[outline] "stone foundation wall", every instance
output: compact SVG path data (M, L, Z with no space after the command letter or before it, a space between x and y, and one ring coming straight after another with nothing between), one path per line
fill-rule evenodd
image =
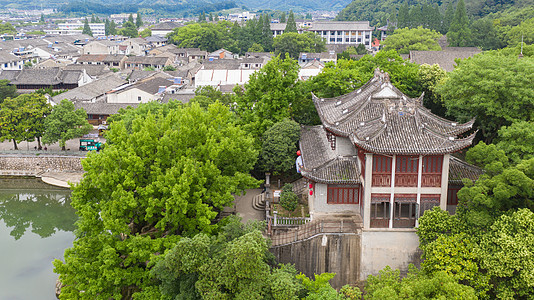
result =
M10 156L6 155L4 156L0 156L0 175L34 175L39 173L48 171L51 172L83 172L81 161L84 157L66 156L47 156L43 155L39 156Z
M280 263L291 263L295 264L296 269L312 279L314 274L320 274L325 272L336 273L336 275L330 282L334 288L340 288L346 284L356 284L360 280L359 275L361 257L361 235L356 233L340 233L336 234L321 234L302 241L280 246L272 247L271 250Z

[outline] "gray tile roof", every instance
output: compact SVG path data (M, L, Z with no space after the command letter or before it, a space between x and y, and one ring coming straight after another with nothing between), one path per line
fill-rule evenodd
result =
M74 105L76 109L83 108L87 114L106 115L110 115L117 114L121 108L125 109L128 107L136 108L139 105L136 103L130 103L126 104L118 103L108 103L104 102L94 103L82 101L75 101Z
M477 167L459 159L451 155L449 166L449 184L463 184L462 179L466 178L476 182L478 179L484 172L481 168Z
M84 54L79 57L76 61L77 63L88 62L95 62L114 63L112 62L118 63L127 56L123 55L113 54Z
M314 31L318 30L323 31L331 31L329 30L336 31L351 30L368 31L372 31L375 27L370 26L368 21L322 21L318 22L313 22L311 27L307 30Z
M4 51L0 51L0 63L9 63L17 61L21 61L22 59L19 57L10 53L8 53Z
M357 159L352 156L346 157L338 157L328 142L325 130L323 126L316 126L310 127L306 126L301 128L300 147L302 151L303 166L301 170L303 176L316 182L335 184L357 184L361 183L360 178L361 173L358 164Z
M155 76L155 77L144 80L138 81L137 83L133 84L128 87L127 88L116 91L116 93L121 93L128 90L136 88L138 89L154 95L158 92L160 86L163 86L168 87L174 84L173 83L173 82L164 78L159 77Z
M108 66L104 65L98 65L78 64L72 64L65 66L63 69L68 71L73 70L85 70L88 75L92 77L98 77L111 73L111 71Z
M440 51L410 51L409 57L411 62L419 64L428 64L430 65L437 64L443 69L448 72L453 71L456 64L455 59L464 59L475 55L481 53L480 49L473 47L448 47Z
M125 62L127 64L135 64L154 65L164 65L169 59L168 57L164 57L146 56L133 56L128 58Z
M183 25L178 23L172 22L162 22L164 23L159 23L155 25L152 29L153 30L172 30L179 27L182 27Z
M454 152L471 145L475 135L472 134L466 138L458 138L457 136L471 129L474 120L464 124L459 124L441 118L433 114L422 106L422 95L416 99L409 98L391 84L388 74L377 70L374 77L359 89L345 95L329 99L319 99L313 95L314 102L322 122L327 130L339 136L348 137L357 146L370 152L385 154L442 154Z
M87 84L68 91L64 93L54 96L51 100L58 104L61 100L66 99L72 101L77 100L86 101L90 101L95 98L99 96L103 95L107 92L112 90L126 83L126 81L120 78L114 74L110 74L110 75Z

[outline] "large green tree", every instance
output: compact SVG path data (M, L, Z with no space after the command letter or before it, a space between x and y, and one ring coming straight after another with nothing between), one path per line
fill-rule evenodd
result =
M296 33L298 32L293 11L290 11L285 29L284 28L284 33Z
M426 29L420 26L416 28L410 29L406 28L402 29L396 29L393 34L387 37L383 44L384 50L396 50L402 54L406 54L413 50L418 50L429 51L427 50L437 51L442 50L437 41L442 35L432 29Z
M234 110L241 120L241 122L254 136L258 138L269 128L276 123L291 116L291 104L300 100L303 96L300 89L296 88L299 85L298 76L299 67L297 62L286 55L285 59L278 57L271 59L263 68L251 75L249 80L244 87L244 91L239 88L233 89L236 93Z
M308 52L317 53L322 52L326 50L325 41L318 35L312 32L308 32L301 34L293 32L289 32L275 37L273 40L273 46L276 55L284 55L287 53L292 58L297 59L301 52Z
M295 163L297 147L297 143L300 136L300 125L294 121L286 119L276 123L263 134L262 141L262 147L259 159L259 164L262 170L266 172L273 172L275 175L286 172L293 169Z
M471 31L469 26L469 22L466 11L464 0L460 0L457 5L455 14L447 33L447 40L450 46L463 47L471 45Z
M435 90L442 95L448 115L461 122L469 120L476 116L476 125L481 132L482 137L486 143L490 143L497 135L497 131L503 126L518 121L532 121L534 117L534 91L531 87L531 83L534 82L534 59L527 57L520 59L516 56L503 55L496 52L491 52L477 55L469 59L461 61L456 69L448 74L448 78Z
M120 29L119 34L125 36L132 38L137 37L138 35L138 31L136 26L135 23L128 21L124 23L123 22L122 29Z
M211 234L219 228L216 219L224 207L232 203L234 194L260 184L248 174L256 160L257 152L253 147L253 139L238 125L229 109L218 103L213 104L206 110L197 105L185 106L154 103L149 106L149 114L139 114L133 109L122 112L127 115L113 121L106 136L108 143L100 153L90 153L82 163L86 172L80 183L73 189L72 204L80 218L73 247L65 251L65 262L54 261L55 269L64 285L61 294L61 299L130 299L135 294L146 299L159 299L158 283L151 278L150 269L157 260L155 256L173 248L182 236L192 236L197 233Z
M44 123L45 131L42 140L45 144L51 144L57 141L64 151L65 149L66 141L71 139L76 138L88 133L92 129L92 125L87 122L87 115L84 109L75 109L74 104L64 98L59 104L55 105L51 113L46 118Z
M44 96L34 93L32 94L24 94L20 95L15 98L6 98L0 105L0 140L11 139L14 144L14 149L17 150L17 142L24 141L32 141L37 137L39 144L39 150L41 147L40 138L45 130L44 122L46 116L51 112L51 107Z
M83 27L82 34L86 34L90 36L93 36L93 34L88 21L86 17L84 23Z
M0 104L2 103L5 98L15 98L17 95L17 90L16 86L9 84L11 83L7 80L0 80Z
M141 14L142 13L138 12L137 13L135 24L138 30L143 24L142 17L141 18Z

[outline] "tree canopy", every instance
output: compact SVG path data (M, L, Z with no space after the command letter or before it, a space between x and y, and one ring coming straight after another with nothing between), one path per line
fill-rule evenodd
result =
M294 32L288 32L281 35L277 36L273 39L273 46L276 55L280 55L284 56L287 52L291 58L298 59L300 52L308 52L317 53L325 51L326 47L324 39L318 35L312 32L308 32L301 34Z
M64 285L61 294L62 299L92 299L131 298L133 294L146 293L146 299L153 299L158 293L157 281L151 280L149 270L153 264L147 264L154 256L174 247L182 236L192 236L197 233L211 234L220 227L215 220L222 209L233 201L233 193L239 193L247 188L256 187L259 183L248 174L256 160L257 153L253 146L253 139L238 125L229 109L218 103L212 104L206 110L197 105L185 106L153 103L148 105L150 113L138 113L134 109L123 111L125 115L113 121L106 136L108 142L100 153L90 153L82 163L86 172L80 183L73 188L72 204L80 218L73 247L65 251L65 262L54 261L55 269Z
M59 145L65 150L66 141L87 134L92 129L92 125L87 122L87 115L84 109L75 109L74 105L71 101L64 99L54 107L51 113L46 118L44 124L45 131L43 137L43 142L46 144L51 144L59 141Z
M88 21L86 17L84 23L83 27L82 34L86 34L90 36L93 36L93 34Z
M265 131L262 138L263 142L262 148L259 159L259 164L264 172L272 172L275 174L283 173L293 169L295 163L297 147L297 143L300 137L300 125L294 121L286 119L276 123L271 127Z
M516 56L502 55L497 52L492 52L477 55L469 59L462 60L456 69L448 74L448 78L437 88L438 93L442 95L444 104L448 115L461 122L467 121L475 117L477 128L481 130L481 135L486 143L490 143L497 135L497 131L503 126L507 126L516 121L532 121L534 108L534 91L531 87L531 82L534 82L534 59L527 57L520 59Z
M383 42L384 50L396 50L402 54L408 54L411 50L434 51L442 50L437 41L441 36L438 32L420 27L409 29L410 28L396 29L392 35L388 35L385 41Z
M469 22L466 11L465 6L464 0L460 0L457 5L455 14L450 26L449 30L447 33L447 40L450 46L463 47L471 45L471 31L469 26Z

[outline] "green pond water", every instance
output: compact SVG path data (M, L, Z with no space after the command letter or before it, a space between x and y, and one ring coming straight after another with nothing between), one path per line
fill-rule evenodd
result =
M73 209L70 204L70 190L53 187L43 183L39 179L5 178L0 178L0 300L24 300L35 299L42 300L55 299L55 285L58 275L53 272L52 261L57 258L63 260L64 249L71 247L74 239L74 223L77 218Z

